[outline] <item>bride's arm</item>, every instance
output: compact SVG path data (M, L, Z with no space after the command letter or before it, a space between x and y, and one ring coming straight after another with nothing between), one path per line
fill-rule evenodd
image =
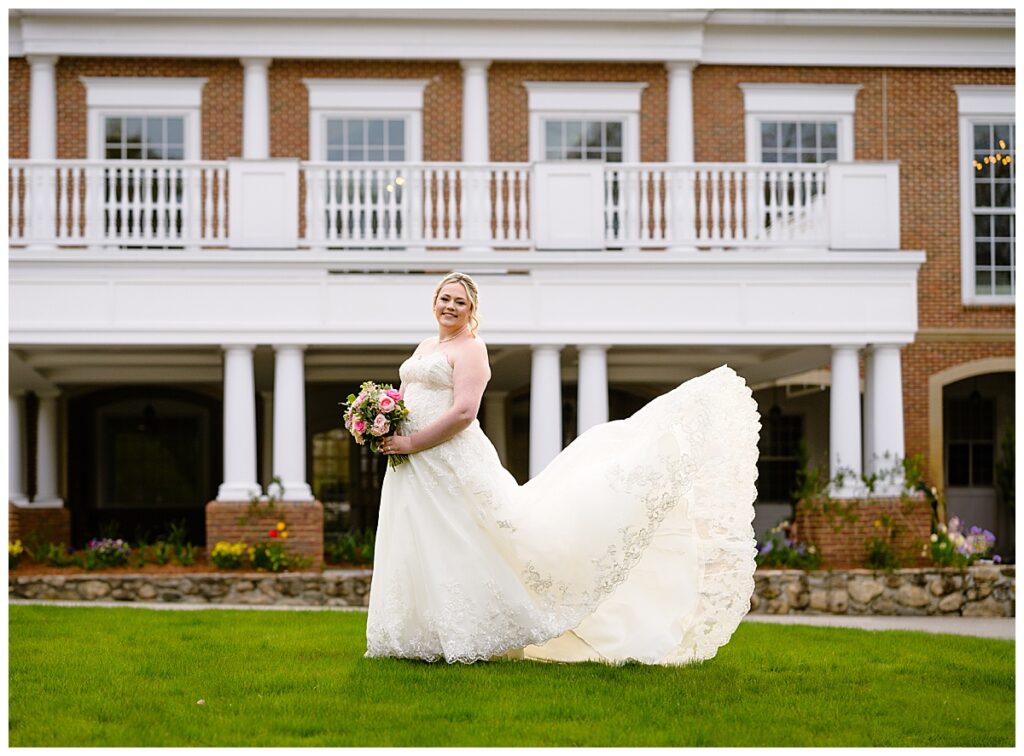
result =
M454 367L453 380L454 399L452 407L423 429L413 434L400 444L399 453L414 453L430 448L446 441L469 426L477 416L482 396L491 375L485 346L481 340L477 339L468 344L460 353ZM407 443L410 448L402 449Z

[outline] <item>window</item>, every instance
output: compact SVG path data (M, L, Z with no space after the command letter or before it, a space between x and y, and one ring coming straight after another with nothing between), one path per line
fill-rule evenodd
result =
M821 163L830 160L852 161L854 156L853 141L853 120L856 96L862 85L742 83L740 87L744 98L746 143L745 162Z
M525 81L524 86L528 91L529 125L529 159L533 161L554 160L589 160L609 162L640 162L639 117L642 91L647 87L647 82L543 82Z
M797 473L800 468L800 444L803 437L803 416L769 412L762 417L763 427L759 440L758 478L756 482L759 502L789 502L797 484Z
M104 121L104 157L108 159L183 160L185 150L184 141L185 123L184 117L148 116L137 117L119 116L105 116Z
M623 148L623 122L619 120L578 120L544 119L544 140L545 158L549 160L595 160L605 162L622 162Z
M1015 163L1015 128L1013 123L973 123L972 182L973 186L971 214L973 223L974 261L974 292L976 296L1008 295L1013 296L1015 292Z
M792 121L760 120L760 161L768 163L820 163L837 159L837 140L838 124L835 120L821 121Z
M1014 86L956 86L960 126L959 164L961 183L961 299L964 304L1012 304L1015 300L1015 154Z
M947 485L953 487L988 487L993 485L995 441L995 403L993 399L983 397L975 391L970 397L946 400L945 412L947 433L946 452Z
M406 160L407 149L406 142L406 120L402 118L327 118L326 123L326 156L328 161L371 162L383 161L402 162Z

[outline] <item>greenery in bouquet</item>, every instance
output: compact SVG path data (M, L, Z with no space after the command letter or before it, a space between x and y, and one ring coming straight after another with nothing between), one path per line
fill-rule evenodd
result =
M758 546L755 561L757 566L815 570L819 568L821 561L820 555L814 545L800 542L790 536L790 524L787 520L783 520L762 536L762 540Z
M931 537L932 560L939 566L962 567L970 566L979 560L991 558L994 563L1001 563L1001 556L992 554L996 538L990 531L976 526L971 526L966 533L962 531L963 524L959 518L954 516L949 520L948 525L940 523Z
M380 443L382 439L395 435L399 431L401 424L409 414L400 393L389 384L376 384L370 380L361 384L358 395L350 394L344 404L344 425L359 445L368 444L372 452L380 454ZM396 467L408 460L408 455L388 455L388 462L391 467Z

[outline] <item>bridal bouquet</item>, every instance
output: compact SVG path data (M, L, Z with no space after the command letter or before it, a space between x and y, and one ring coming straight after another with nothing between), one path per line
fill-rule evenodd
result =
M350 394L345 402L344 421L345 427L352 435L357 444L364 445L368 440L371 451L380 454L380 440L393 435L399 430L401 422L408 416L408 411L399 392L389 384L378 385L368 380L361 385L358 395ZM408 455L388 455L388 462L391 467L396 467L408 460Z

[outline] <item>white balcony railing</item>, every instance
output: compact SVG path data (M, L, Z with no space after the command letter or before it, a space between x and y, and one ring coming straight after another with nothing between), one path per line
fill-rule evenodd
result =
M226 161L9 161L9 243L15 247L168 248L388 249L535 250L663 249L678 250L811 247L841 249L897 249L899 236L898 171L894 163L746 164L452 163L342 163L234 159Z

